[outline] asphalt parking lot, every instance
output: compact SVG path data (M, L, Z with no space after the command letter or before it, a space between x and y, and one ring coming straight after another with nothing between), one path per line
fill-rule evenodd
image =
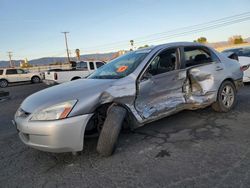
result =
M234 110L226 114L216 113L210 108L194 111L184 111L175 115L147 125L132 132L121 133L120 137L118 147L114 155L108 158L103 158L98 155L95 150L97 138L89 138L85 140L85 147L81 155L74 156L70 153L58 154L47 153L32 149L22 144L18 137L17 133L11 122L16 110L24 98L33 93L47 87L43 84L35 84L31 84L14 86L4 89L11 92L11 99L0 102L0 187L114 187L249 187L250 181L250 91L250 85L245 86L238 94L238 103Z

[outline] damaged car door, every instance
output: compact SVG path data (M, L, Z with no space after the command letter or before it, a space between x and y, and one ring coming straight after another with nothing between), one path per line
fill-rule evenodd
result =
M215 101L217 96L217 92L221 84L221 81L225 79L225 74L223 74L224 67L222 62L221 64L219 59L212 51L205 47L189 46L191 47L184 47L183 49L186 69L189 83L189 87L186 88L186 100L188 105L187 109L193 109L208 105Z
M158 53L147 66L142 73L138 80L137 87L137 94L135 102L135 107L142 119L146 121L152 119L157 119L163 116L169 115L170 113L175 112L185 104L185 94L183 91L183 86L186 80L187 75L185 69L180 69L181 59L180 48L173 48L169 49L166 49Z

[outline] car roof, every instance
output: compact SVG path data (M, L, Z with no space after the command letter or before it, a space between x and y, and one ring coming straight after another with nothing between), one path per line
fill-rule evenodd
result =
M205 45L200 43L194 42L173 42L171 43L167 43L154 46L151 46L149 47L136 50L136 51L151 50L158 48L160 49L161 48L176 47L184 46L182 47L191 46L204 47L208 47Z

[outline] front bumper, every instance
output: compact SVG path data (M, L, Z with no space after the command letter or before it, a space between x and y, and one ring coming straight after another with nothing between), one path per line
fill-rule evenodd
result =
M84 139L84 135L85 129L89 120L92 116L92 114L87 114L85 115L78 116L67 118L62 120L46 121L29 121L30 118L15 117L15 121L16 127L19 132L19 136L22 142L27 145L33 148L44 151L57 153L62 152L70 152L81 151L83 148Z

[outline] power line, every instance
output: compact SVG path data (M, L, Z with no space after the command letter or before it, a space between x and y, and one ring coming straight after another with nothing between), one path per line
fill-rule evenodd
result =
M175 34L179 31L187 31L197 29L201 29L202 27L213 26L214 28L215 24L221 25L219 24L224 24L225 22L242 21L241 19L248 19L250 15L250 12L246 12L244 13L235 15L227 17L222 18L215 20L203 23L185 27L180 28L163 32L149 35L137 38L134 38L135 41L139 41L139 43L141 39L153 37L153 38L157 36L159 37L161 36L165 36L165 35L174 33ZM130 40L115 42L113 43L109 43L101 45L96 46L88 47L88 50L91 49L103 47L100 49L104 49L102 48L109 46L115 47L113 46L115 45L119 46L128 44L128 41ZM147 41L150 39L142 41L141 42ZM82 49L85 51L87 50Z
M168 33L174 33L179 31L179 30L183 31L184 30L189 30L190 28L194 29L195 28L200 27L204 25L205 26L212 24L221 23L221 22L230 21L237 19L238 19L250 16L250 12L246 12L244 13L235 15L222 18L215 20L210 21L198 24L184 27L175 29L173 30L163 32L159 33L152 34L138 38L135 40L144 39L142 38L147 38L157 35L164 35Z
M140 45L144 43L151 43L160 41L174 38L188 35L201 32L219 28L239 23L250 20L250 12L246 12L239 14L230 16L207 22L189 26L184 27L159 33L156 33L140 37L134 38L132 39L134 40L136 45ZM129 45L129 41L131 39L126 40L115 42L99 45L86 48L79 48L83 51L89 53L101 51L115 50L123 48ZM70 61L69 51L68 47L67 34L70 32L61 32L64 33L67 56L67 60ZM55 56L59 55L59 51L56 55L50 55L55 57ZM11 59L10 64L12 64L12 60ZM61 52L60 55L62 54Z
M241 17L234 19L226 20L218 22L215 24L209 24L202 27L198 27L193 29L192 26L189 27L190 29L183 32L175 32L175 33L167 35L167 34L168 33L172 33L169 31L163 33L166 33L165 35L163 35L149 39L140 41L140 40L136 42L137 45L140 44L148 42L153 42L161 40L174 38L187 35L209 30L216 29L226 26L242 22L250 20L250 14L249 16ZM119 46L120 47L124 46L124 44L120 44L122 45L115 45L111 48L98 48L107 50L110 49L114 49ZM180 29L176 29L175 31L179 30L181 31L182 29L181 27ZM201 24L199 25L203 25L205 24ZM212 22L213 21L209 22L212 23ZM221 18L220 20L222 20ZM187 26L186 28L188 28ZM152 34L151 36L153 36Z
M169 39L177 37L184 36L189 34L193 34L199 32L206 31L214 29L217 29L225 26L232 25L238 23L239 23L250 20L250 17L245 17L247 18L244 18L228 22L226 22L218 24L213 25L200 28L194 29L189 31L177 33L176 34L168 35L164 36L149 40L140 41L139 43L150 42L152 42L156 40L163 39Z

